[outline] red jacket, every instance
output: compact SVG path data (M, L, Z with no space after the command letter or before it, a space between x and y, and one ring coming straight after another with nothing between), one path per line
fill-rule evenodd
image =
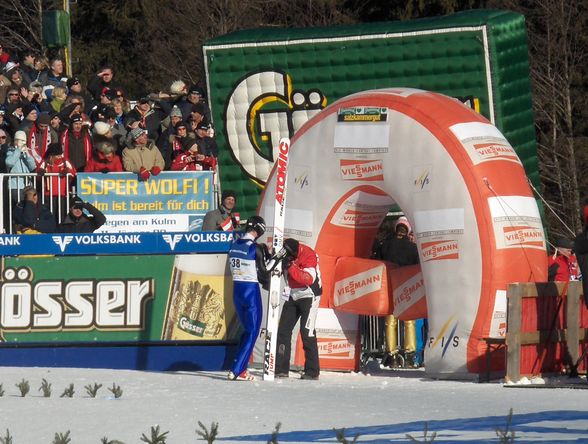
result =
M49 195L56 196L60 195L64 196L69 193L69 188L68 177L65 175L68 173L74 176L76 175L76 170L65 158L61 157L53 164L48 164L47 161L43 161L38 167L38 171L48 173L62 173L64 177L56 176L46 176L44 179L45 182L44 187L45 187L44 194Z
M115 153L110 161L107 160L103 153L99 152L95 152L88 161L85 168L85 172L91 173L92 172L107 172L104 170L108 170L108 172L123 172L124 170L120 157Z
M171 168L172 171L191 171L214 170L216 166L216 159L211 156L205 156L203 160L195 160L193 155L188 152L183 152L176 155L172 163Z
M548 273L550 281L565 282L572 280L578 280L579 278L577 260L574 254L569 257L559 254L554 258L553 256L549 256L548 261L548 266L549 270Z
M320 274L318 270L318 255L309 247L300 243L297 258L292 261L288 269L288 284L292 290L309 287L314 283L320 280Z

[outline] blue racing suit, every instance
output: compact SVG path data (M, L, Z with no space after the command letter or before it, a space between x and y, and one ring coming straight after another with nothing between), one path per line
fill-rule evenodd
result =
M235 375L239 375L247 369L247 365L251 355L260 330L262 319L262 303L258 277L258 265L261 258L257 258L258 250L252 234L248 233L232 242L229 252L229 263L233 281L233 300L237 315L244 329L240 339L238 351L231 369Z

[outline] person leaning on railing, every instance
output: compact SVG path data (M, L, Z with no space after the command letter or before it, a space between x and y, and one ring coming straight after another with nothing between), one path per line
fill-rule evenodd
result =
M23 191L24 199L16 204L13 214L16 233L24 234L51 233L55 232L56 224L54 216L48 208L39 201L37 191L33 186L28 186Z

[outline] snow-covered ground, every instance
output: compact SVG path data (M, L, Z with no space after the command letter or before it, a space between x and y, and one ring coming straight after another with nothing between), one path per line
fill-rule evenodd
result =
M495 430L505 428L509 408L513 408L512 428L515 432L515 443L543 442L548 443L588 442L588 391L573 389L540 389L506 388L498 382L486 383L428 380L422 371L395 371L371 365L371 374L323 372L319 381L300 380L294 372L288 380L244 382L226 381L224 372L165 373L94 369L0 368L0 381L5 392L0 401L0 438L4 438L8 428L15 444L52 443L55 434L70 431L71 444L100 443L103 437L127 443L140 443L141 434L149 436L151 427L159 424L161 432L169 431L166 443L174 444L203 442L196 432L199 420L209 429L212 422L219 422L218 443L267 443L277 423L282 423L278 438L279 443L337 443L333 429L345 428L345 436L350 440L359 433L358 443L410 442L407 433L422 443L426 421L430 433L437 432L436 443L499 442ZM31 392L23 399L16 385L24 379L30 382ZM52 396L46 399L39 390L43 378L52 384ZM103 383L95 398L90 398L83 386ZM108 389L115 383L123 389L123 396L116 400ZM75 390L74 398L60 398L63 391L73 382ZM252 370L259 377L260 371Z

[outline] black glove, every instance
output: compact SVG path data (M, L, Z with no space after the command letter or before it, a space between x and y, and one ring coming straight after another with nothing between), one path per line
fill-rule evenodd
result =
M37 173L39 176L43 176L45 173L46 172L45 169L39 169Z
M110 172L110 170L109 169L105 167L106 168L101 169L100 172L105 174Z
M66 171L62 171L60 172L59 173L59 177L63 178L67 176L67 172Z

